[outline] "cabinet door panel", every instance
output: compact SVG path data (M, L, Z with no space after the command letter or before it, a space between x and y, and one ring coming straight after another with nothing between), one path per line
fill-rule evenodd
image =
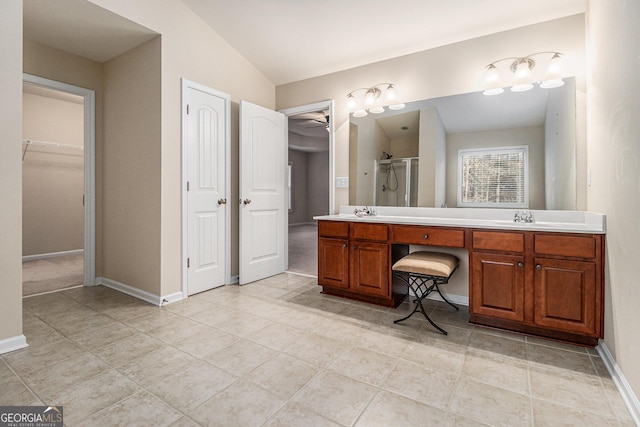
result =
M480 253L473 253L472 260L473 275L472 282L472 313L518 321L524 321L524 257L498 254Z
M318 284L333 287L347 289L349 284L349 259L348 240L344 239L334 239L318 238Z
M351 272L350 290L361 293L378 296L390 296L388 274L389 276L389 247L387 244L366 242L362 241L351 241L351 252L350 256Z
M596 271L594 263L584 262L546 259L538 258L535 262L535 299L534 320L537 325L573 332L596 334Z

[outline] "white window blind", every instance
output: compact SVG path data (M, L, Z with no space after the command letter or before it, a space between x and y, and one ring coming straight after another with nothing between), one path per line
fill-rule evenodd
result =
M499 207L528 208L529 202L528 179L528 146L519 146L517 147L502 147L482 149L459 150L458 155L458 206L465 207Z

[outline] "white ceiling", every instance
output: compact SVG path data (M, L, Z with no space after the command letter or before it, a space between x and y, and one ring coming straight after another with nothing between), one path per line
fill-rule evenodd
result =
M586 0L340 0L181 0L275 84L279 85L330 73L494 33L585 12Z

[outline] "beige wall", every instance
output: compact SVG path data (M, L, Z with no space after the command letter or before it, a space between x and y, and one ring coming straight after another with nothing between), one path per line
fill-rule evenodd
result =
M640 397L640 337L638 331L638 307L640 303L640 290L637 264L640 257L640 156L640 87L637 83L640 72L640 28L637 23L640 12L640 2L635 1L613 0L605 2L591 0L587 10L589 56L588 73L588 113L587 124L588 146L588 166L591 170L592 180L588 195L588 209L607 214L607 223L605 321L605 342L634 392L636 397Z
M277 109L306 104L325 99L335 99L334 122L336 132L334 152L336 176L349 176L349 118L346 108L346 94L356 88L370 86L377 83L390 81L397 84L398 90L406 102L477 91L481 90L485 67L489 62L506 57L525 55L535 52L555 50L565 53L565 66L568 75L576 75L577 90L584 92L585 84L585 42L584 15L576 15L535 25L507 31L401 57L277 87ZM335 189L335 209L349 202L348 189ZM578 179L586 182L586 177L582 176Z
M2 57L0 64L0 135L0 197L2 205L0 212L0 293L0 343L22 335L22 266L21 262L22 248L22 229L21 207L22 203L21 152L22 80L22 0L7 0L0 2L0 50Z
M161 295L160 277L161 151L160 121L161 117L161 80L160 75L161 37L157 37L104 64L104 92L103 117L104 127L102 156L100 160L102 166L101 195L103 216L99 241L103 250L103 276L143 290L155 295Z
M543 126L497 130L453 133L447 134L446 153L446 191L447 197L446 202L448 207L457 207L458 159L458 149L475 149L495 147L518 146L525 145L529 147L529 209L545 209L545 168L544 164L545 154L545 130Z
M83 152L66 148L56 148L29 146L22 162L23 196L23 225L22 229L23 241L22 255L45 254L64 251L83 249L84 241L84 210L83 205L84 183L84 159ZM28 93L23 93L23 103L22 138L31 140L54 142L82 147L84 143L84 114L82 100L74 102Z
M181 259L181 176L180 78L185 78L230 94L232 99L232 194L230 200L238 199L237 133L233 129L238 125L237 112L237 103L242 99L270 108L275 108L275 86L252 65L179 0L164 1L161 8L155 0L139 0L135 2L123 2L119 0L90 0L94 3L156 32L162 36L161 58L161 133L160 198L161 207L160 266L161 296L181 291L182 270ZM237 206L232 205L232 274L237 274L238 243Z

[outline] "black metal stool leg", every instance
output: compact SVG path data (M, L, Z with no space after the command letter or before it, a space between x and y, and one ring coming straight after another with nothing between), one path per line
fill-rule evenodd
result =
M433 322L432 320L427 314L422 304L422 299L424 299L425 298L421 298L418 300L418 304L420 308L420 310L428 322L439 331L444 335L448 335L447 331L446 331ZM430 289L434 288L432 286Z
M445 302L451 306L457 311L459 311L459 307L458 307L449 301L442 293L439 288L437 284L436 283L435 288L441 297Z

